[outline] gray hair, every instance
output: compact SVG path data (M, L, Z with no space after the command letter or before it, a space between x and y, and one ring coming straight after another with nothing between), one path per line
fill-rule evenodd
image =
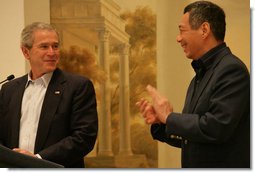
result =
M33 45L34 39L33 35L35 31L40 30L44 30L56 32L56 33L58 37L58 40L60 43L59 34L55 28L51 25L46 23L40 22L35 22L31 24L26 26L22 31L21 34L21 46L23 47L27 47L25 48L31 49Z

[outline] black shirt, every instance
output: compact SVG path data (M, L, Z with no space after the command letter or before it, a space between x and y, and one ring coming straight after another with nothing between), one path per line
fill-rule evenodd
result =
M221 49L226 47L226 43L223 43L219 45L210 50L205 54L197 60L193 60L191 64L193 68L196 73L194 85L194 91L192 95L192 99L193 99L195 94L196 94L196 91L199 87L199 85L205 74L208 69L210 69L211 65L212 65L214 60L215 60L215 56L214 55L218 53Z

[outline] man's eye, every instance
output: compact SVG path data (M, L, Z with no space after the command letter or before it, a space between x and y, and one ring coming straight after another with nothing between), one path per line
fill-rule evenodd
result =
M47 45L40 45L39 48L42 49L48 49L50 47Z
M59 47L59 45L53 45L52 48L54 49L58 49Z
M55 45L40 45L39 48L45 50L51 48L55 50L59 49L59 45L57 44Z

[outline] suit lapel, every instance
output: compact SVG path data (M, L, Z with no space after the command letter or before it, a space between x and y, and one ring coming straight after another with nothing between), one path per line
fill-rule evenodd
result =
M14 90L14 94L10 103L10 108L14 108L12 109L10 109L10 115L14 115L9 117L12 119L10 120L11 124L9 128L10 128L9 133L11 133L7 136L10 136L10 148L18 147L19 141L19 132L20 124L21 112L22 98L25 90L25 86L27 81L27 75L23 77L20 80L16 81L16 87L12 90Z
M193 92L194 92L194 86L195 78L193 78L189 86L186 96L186 98L183 110L182 112L185 113L189 113L191 101Z
M64 89L64 85L63 84L65 80L60 70L56 70L53 75L46 92L44 100L42 107L37 133L35 145L35 152L37 152L41 150L47 138L47 137L52 120L55 115L57 109L61 99L62 94Z
M189 112L192 113L193 113L196 107L198 101L200 97L208 83L213 74L215 68L225 55L229 54L230 53L231 53L229 49L230 48L224 48L223 50L216 55L215 60L213 63L212 67L205 73L205 75L201 81L200 85L196 92L198 93L194 95L194 99L193 97L191 104L190 102L190 107Z
M198 101L198 100L203 92L213 73L213 70L212 69L208 71L203 78L203 81L202 79L200 84L199 87L196 92L198 93L196 94L194 94L194 98L193 98L191 103L190 106L190 112L193 113Z

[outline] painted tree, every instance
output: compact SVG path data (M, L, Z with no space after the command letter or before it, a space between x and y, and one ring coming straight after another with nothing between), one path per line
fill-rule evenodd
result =
M133 12L128 11L123 13L121 17L126 23L126 31L130 36L130 55L129 59L130 75L129 73L130 81L130 104L131 116L135 116L137 114L137 110L135 106L135 102L141 97L146 95L145 91L145 87L149 84L156 86L156 16L149 7L139 7ZM118 82L119 80L118 75L119 71L118 64L119 64L117 56L113 56L111 63L111 80L115 87L113 87L112 107L112 111L114 112L118 111L118 94L119 86ZM112 56L118 52L118 47L114 47L112 51Z

